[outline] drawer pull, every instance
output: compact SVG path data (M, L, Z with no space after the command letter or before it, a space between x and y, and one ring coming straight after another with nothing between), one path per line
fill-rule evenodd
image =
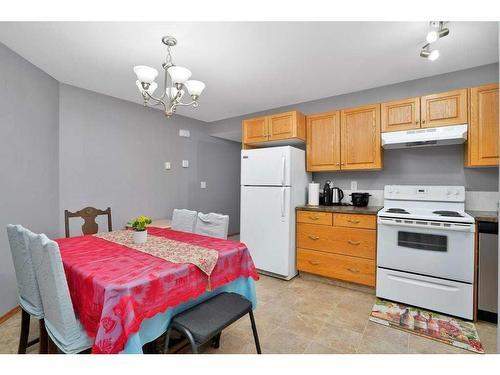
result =
M317 220L320 218L317 216L310 216L308 217L312 220Z
M352 245L360 245L361 242L360 241L356 241L348 240L348 243Z
M359 270L351 268L347 268L347 270L353 273L359 273Z
M355 224L359 224L360 222L360 220L347 219L349 220L346 220L350 223Z
M320 263L321 262L317 261L308 260L308 262L312 265L319 265Z
M308 237L312 240L318 240L319 238L319 236L309 235Z

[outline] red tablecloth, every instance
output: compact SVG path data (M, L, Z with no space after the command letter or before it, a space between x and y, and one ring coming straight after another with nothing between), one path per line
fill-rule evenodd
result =
M195 266L190 264L175 264L140 251L92 236L81 236L56 240L59 245L73 305L82 325L89 336L95 338L92 353L118 353L123 349L130 335L138 331L142 321L179 304L199 296L207 290L208 277ZM244 244L200 235L151 227L148 230L149 235L159 236L219 251L218 261L211 275L211 287L215 289L240 277L252 277L257 280L258 276L248 250Z

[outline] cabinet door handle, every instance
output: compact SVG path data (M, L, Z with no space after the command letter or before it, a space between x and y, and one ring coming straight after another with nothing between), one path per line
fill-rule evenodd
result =
M418 121L415 121L415 124L418 125Z
M309 234L309 238L313 240L317 240L320 238L318 236L310 235Z
M347 268L347 270L353 273L359 273L359 270L352 268Z
M354 224L358 224L361 222L358 220L348 219L347 221L350 223Z
M360 245L361 242L360 241L356 241L348 240L348 243L352 245Z
M312 220L317 220L320 218L317 216L310 216L308 217Z
M425 120L422 120L422 123L425 123Z
M308 262L312 265L318 265L321 263L319 261L315 261L309 260Z

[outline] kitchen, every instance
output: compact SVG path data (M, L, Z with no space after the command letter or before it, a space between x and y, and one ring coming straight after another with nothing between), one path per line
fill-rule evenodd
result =
M347 95L360 106L339 108L334 97L327 103L307 103L262 115L242 119L241 240L249 245L257 267L265 274L288 280L299 277L371 293L382 299L473 321L480 319L496 323L497 315L498 254L497 250L498 180L498 88L494 66L489 79L481 77L479 85L465 83L475 81L475 74L487 76L488 67L484 67L423 79ZM420 94L413 97L390 95L394 92L409 91ZM373 313L370 319L389 326L395 322L379 321ZM312 113L307 109L322 106L320 113ZM369 102L362 102L361 97L369 97ZM428 90L430 82L436 91ZM251 189L260 190L259 194L252 193ZM324 111L329 103L333 108Z

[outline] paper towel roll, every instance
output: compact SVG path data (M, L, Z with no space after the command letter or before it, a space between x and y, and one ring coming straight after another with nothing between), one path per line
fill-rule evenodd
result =
M318 183L309 183L308 190L308 205L312 205L316 206L319 205L319 192L320 184Z

